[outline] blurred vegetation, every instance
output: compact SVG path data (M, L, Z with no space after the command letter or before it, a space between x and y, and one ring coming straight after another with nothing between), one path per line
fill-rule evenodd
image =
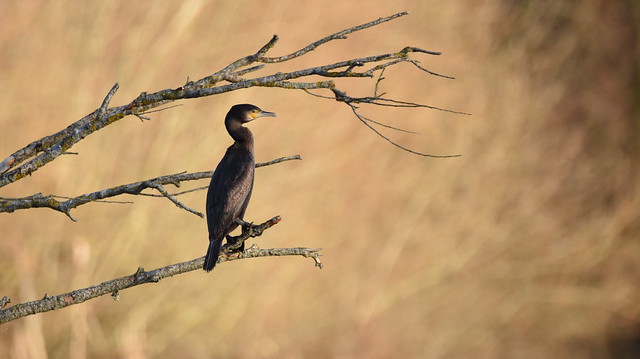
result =
M231 104L249 102L279 114L277 119L253 122L258 162L299 153L304 160L259 169L248 219L260 221L280 213L284 221L257 241L262 247L293 246L323 247L325 268L319 272L308 259L288 258L249 260L221 265L213 274L191 273L122 292L118 303L106 297L59 311L32 316L0 327L0 356L15 358L106 358L309 357L376 358L405 357L452 358L637 358L640 352L640 201L639 40L640 6L633 1L401 1L371 6L346 1L325 6L310 1L211 1L151 2L90 2L0 1L0 157L61 128L96 108L114 81L122 85L111 105L126 103L140 92L173 87L215 71L232 60L255 51L276 32L282 38L272 54L285 54L334 31L407 9L411 15L330 44L294 62L297 67L402 49L407 44L445 53L441 57L421 57L426 68L459 78L454 81L429 76L408 65L388 70L381 88L393 97L473 113L471 117L427 110L367 109L365 115L421 134L384 132L410 149L436 154L462 153L461 159L423 159L392 147L359 124L346 106L290 90L250 89L184 103L141 124L134 116L89 137L74 148L80 155L62 157L25 179L2 189L1 197L20 196L34 193L74 195L162 174L213 169L230 142L221 121ZM148 269L204 255L207 243L206 222L163 199L134 197L134 205L90 204L74 210L78 223L46 208L0 215L0 295L9 295L15 303L67 291L134 272L139 265ZM180 197L187 206L203 210L205 193L201 192ZM345 84L362 95L373 91L373 80Z

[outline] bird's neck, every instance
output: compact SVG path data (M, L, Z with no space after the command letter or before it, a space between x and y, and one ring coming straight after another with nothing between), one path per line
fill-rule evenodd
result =
M228 132L235 142L235 144L233 145L253 151L254 142L253 137L251 131L240 123L234 121L232 122L226 122L225 124Z

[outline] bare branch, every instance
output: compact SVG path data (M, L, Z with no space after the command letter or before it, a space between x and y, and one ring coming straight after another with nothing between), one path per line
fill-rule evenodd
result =
M349 28L330 35L310 44L304 48L287 55L278 57L268 58L262 58L257 61L265 63L275 63L284 62L303 55L313 50L323 44L336 39L346 39L348 34L374 26L394 19L403 16L410 14L405 11L386 17L380 18L376 20L360 25Z
M92 286L53 296L45 295L42 299L14 305L4 309L0 309L0 325L29 315L60 309L72 305L81 303L91 299L110 294L115 299L119 298L120 291L146 283L156 283L165 278L196 270L202 269L204 257L191 260L158 268L147 272L141 266L134 274L114 279ZM320 249L315 249L299 247L295 248L283 248L261 249L254 245L242 252L231 254L222 253L218 259L218 263L243 259L274 256L301 256L314 259L315 266L322 268ZM11 301L7 296L0 300L1 308Z
M213 175L213 171L207 171L205 172L187 173L185 172L157 177L145 180L117 186L85 194L62 201L57 200L56 198L66 198L61 196L51 195L45 196L39 193L26 197L14 199L8 198L0 198L0 212L12 212L16 210L34 208L50 208L65 214L75 221L75 220L70 214L70 210L87 203L94 202L124 194L137 195L141 195L143 190L149 188L155 189L174 202L177 206L202 217L198 212L191 210L187 206L182 205L164 190L159 190L158 186L170 184L179 186L180 182L209 178ZM299 155L279 158L263 163L257 163L256 168L272 165L287 161L301 159Z

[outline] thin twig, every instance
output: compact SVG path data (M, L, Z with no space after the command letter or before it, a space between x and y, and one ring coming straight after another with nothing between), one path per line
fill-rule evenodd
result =
M470 115L469 113L461 112L438 107L427 105L410 102L378 97L352 97L336 88L331 89L334 93L336 101L352 104L370 104L385 107L410 108L425 108L462 115Z
M316 94L312 92L307 89L303 89L303 91L310 95L314 96L315 97L332 100L336 99L333 97Z
M385 94L378 94L378 88L381 82L381 81L385 79L383 76L386 69L387 68L382 68L377 79L374 88L374 97L380 97L384 95Z
M119 204L132 204L135 202L129 201L119 201L101 200L92 201L95 203ZM68 200L74 198L72 197L56 195L51 195L51 198L61 199ZM163 195L154 195L159 197L163 197ZM0 199L4 199L5 198L0 198ZM174 195L175 197L175 194L171 194Z
M357 107L351 103L346 102L350 107L357 118L367 127L379 136L393 145L405 151L418 155L425 157L438 158L442 158L459 157L462 156L458 154L454 155L433 155L415 151L405 147L390 139L381 133L369 124L357 111Z
M415 60L409 59L406 61L409 62L419 69L431 75L432 75L448 79L455 79L454 77L437 73L429 70L419 65L419 61Z
M174 108L183 106L183 104L175 104L177 105L173 105L158 109L150 111L143 112L145 113L143 114L148 114L152 113L159 112Z
M150 185L151 188L154 188L164 196L174 203L176 206L196 215L200 217L200 218L204 218L204 214L200 212L194 210L186 206L172 196L164 189L163 185L155 182L152 182Z
M179 192L171 193L170 195L174 197L189 193L195 192L203 190L208 189L208 186L201 186L203 187L199 187ZM142 193L137 194L141 196L156 197L163 197L165 196L161 194L147 193L140 192ZM132 202L127 202L130 203L134 203Z
M255 166L257 168L263 167L276 164L287 161L296 160L301 160L301 156L299 155L292 155L294 156L289 156L285 157L277 158L273 160L265 162L260 163L256 163Z
M403 16L410 14L405 11L387 17L383 17L373 21L346 29L325 37L319 40L314 42L303 48L290 54L278 57L265 57L257 60L264 63L275 63L284 62L303 55L313 50L323 44L336 39L346 39L348 34L374 26L394 19Z
M361 119L362 119L380 126L401 132L412 134L418 134L420 133L416 132L396 127L386 124L374 120L361 115Z

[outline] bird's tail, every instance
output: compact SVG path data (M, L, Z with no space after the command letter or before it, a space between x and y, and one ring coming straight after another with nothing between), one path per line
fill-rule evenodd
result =
M205 271L209 272L213 270L216 264L221 250L222 240L210 239L209 247L208 248L203 267Z

